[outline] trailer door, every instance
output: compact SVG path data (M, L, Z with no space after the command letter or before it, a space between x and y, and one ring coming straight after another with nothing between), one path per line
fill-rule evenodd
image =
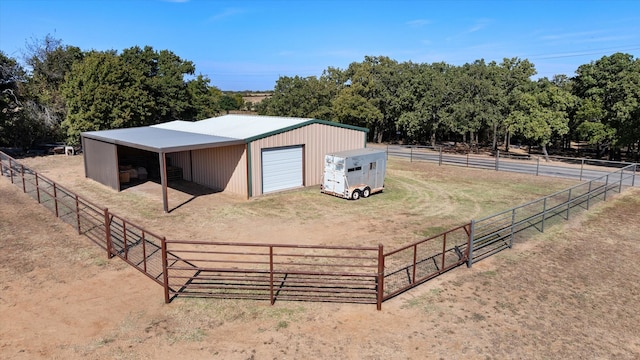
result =
M345 188L345 178L344 174L345 168L345 162L344 158L336 157L332 155L325 155L325 167L323 179L323 188L325 191L332 192L338 194L344 194Z

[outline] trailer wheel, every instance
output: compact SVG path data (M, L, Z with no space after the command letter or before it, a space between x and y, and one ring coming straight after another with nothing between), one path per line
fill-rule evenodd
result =
M371 193L371 189L368 187L367 187L363 190L362 195L362 197L365 198L369 197L369 196Z
M361 194L359 190L354 190L351 196L351 199L354 200L358 200L360 198Z

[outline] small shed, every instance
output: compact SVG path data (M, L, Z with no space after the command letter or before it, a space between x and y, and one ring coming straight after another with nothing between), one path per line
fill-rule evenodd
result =
M168 211L167 187L170 180L187 180L210 188L217 191L228 191L248 198L273 192L321 183L324 157L325 153L365 148L368 129L318 119L244 115L227 115L193 122L178 120L146 127L86 132L81 134L84 154L85 176L119 191L127 177L121 178L121 171L135 175L136 169L144 169L150 180L159 181L162 185L164 211Z

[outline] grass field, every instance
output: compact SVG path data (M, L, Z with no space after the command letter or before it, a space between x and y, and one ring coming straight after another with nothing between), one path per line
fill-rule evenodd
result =
M272 307L269 302L180 298L165 306L161 287L117 259L105 260L106 254L4 179L0 179L0 276L3 290L0 294L0 357L16 359L289 359L310 358L333 359L493 359L516 358L539 359L637 359L640 355L640 297L640 274L637 270L637 259L640 254L640 190L628 190L512 248L474 265L472 269L458 268L384 303L382 312L370 305L278 302ZM159 185L148 184L117 193L83 177L81 157L52 157L25 159L26 164L99 204L169 238L231 241L336 244L383 244L391 248L567 187L575 182L554 179L390 160L386 192L358 201L347 201L318 193L319 188L308 188L247 200L221 193L196 197L172 191L169 200L173 207L186 203L168 214L162 213Z

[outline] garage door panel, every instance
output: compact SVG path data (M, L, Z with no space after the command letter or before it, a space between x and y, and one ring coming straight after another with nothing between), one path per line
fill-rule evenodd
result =
M302 155L302 145L297 147L266 149L262 149L262 175L263 193L265 193L292 188L303 186Z

